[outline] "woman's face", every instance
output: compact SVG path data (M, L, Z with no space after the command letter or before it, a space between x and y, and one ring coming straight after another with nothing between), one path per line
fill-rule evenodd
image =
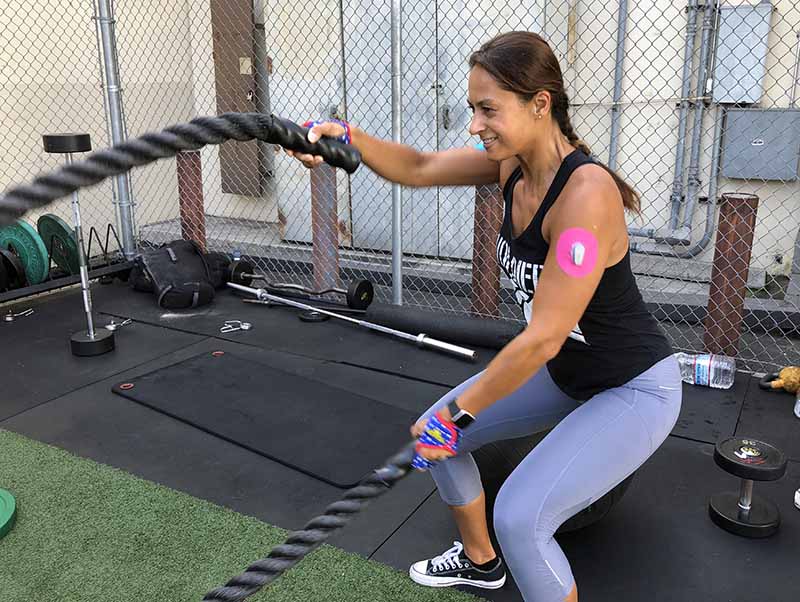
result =
M469 128L470 135L479 135L490 158L497 161L510 158L518 154L535 142L539 126L546 120L538 118L537 111L541 114L546 107L538 106L538 95L528 103L523 103L518 95L512 92L502 89L488 72L480 66L475 66L470 71L468 85L468 103L473 113Z

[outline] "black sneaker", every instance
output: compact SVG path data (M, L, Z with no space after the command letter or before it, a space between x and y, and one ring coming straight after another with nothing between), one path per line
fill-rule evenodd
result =
M419 584L432 587L445 587L457 585L468 585L486 589L497 589L502 587L507 579L502 561L498 556L495 568L488 570L483 570L476 568L463 551L463 545L456 540L454 546L439 556L413 564L409 570L409 574L412 580Z

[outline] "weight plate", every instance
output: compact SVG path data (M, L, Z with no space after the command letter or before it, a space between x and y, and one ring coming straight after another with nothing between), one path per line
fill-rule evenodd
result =
M35 229L24 221L18 221L14 224L0 229L0 246L13 251L21 260L28 283L33 284L39 284L47 278L49 271L49 259L44 242Z
M309 311L311 310L300 313L298 316L301 321L308 322L321 322L329 320L330 316L321 313L316 311Z
M9 291L27 286L27 280L23 266L20 260L14 253L7 249L0 247L0 259L3 263L7 272L9 280Z
M778 529L780 525L780 515L777 506L771 501L756 495L752 496L750 509L748 513L743 512L739 506L739 494L735 492L723 492L711 496L708 507L709 515L712 521L718 526L734 534L750 538L760 538L772 536Z
M785 473L787 462L785 455L772 445L750 438L733 437L718 442L715 447L714 458L717 464L726 472L744 479L763 481L775 480L781 478Z
M9 277L8 271L6 267L6 262L1 260L0 261L0 292L4 292L9 290L9 286L11 281Z
M248 275L253 274L254 266L249 262L245 260L233 260L230 265L230 282L245 286L251 286L253 278Z
M115 332L103 329L95 331L95 335L92 339L87 332L78 332L73 334L71 338L71 348L74 355L87 357L100 355L112 351L115 347Z
M0 539L1 539L10 532L14 524L16 516L16 503L14 497L7 491L0 489Z
M348 307L355 309L367 309L374 299L374 289L372 283L367 280L358 280L350 282L346 296Z
M52 214L47 214L40 217L37 223L37 228L40 235L50 256L58 267L71 275L79 273L79 257L78 246L74 234L74 230L61 218Z

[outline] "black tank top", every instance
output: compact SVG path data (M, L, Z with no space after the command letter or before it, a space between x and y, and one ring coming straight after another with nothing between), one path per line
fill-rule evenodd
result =
M586 400L599 392L625 384L673 352L659 325L647 309L632 273L629 251L616 265L606 268L597 288L583 315L565 342L557 356L546 365L555 383L568 395L578 400ZM531 315L533 297L549 248L542 234L542 226L546 213L555 204L574 169L594 161L580 150L575 150L564 159L538 210L527 227L518 237L514 239L511 219L514 187L523 175L520 166L513 172L504 186L505 213L497 244L498 263L515 286L515 297L529 323L537 317Z

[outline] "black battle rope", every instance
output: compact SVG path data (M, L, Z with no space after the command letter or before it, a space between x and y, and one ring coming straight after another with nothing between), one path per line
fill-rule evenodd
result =
M151 133L90 154L86 159L38 177L31 184L11 188L0 199L0 226L9 224L29 211L43 207L82 188L96 184L109 177L124 173L135 167L145 165L163 158L173 157L180 151L197 150L208 144L220 144L228 140L246 141L256 139L295 151L322 156L327 163L353 173L360 164L360 153L354 147L332 139L324 139L312 144L306 138L308 130L290 121L260 113L226 113L215 117L199 117L187 123L170 126L159 133Z
M204 596L203 601L226 602L239 602L254 594L288 570L327 540L332 534L345 526L353 516L361 511L371 500L381 496L409 473L414 453L413 441L389 459L385 464L344 494L343 498L327 507L323 515L314 518L306 524L302 530L291 533L283 544L275 546L264 559L255 562L248 567L245 572L231 579L222 587L213 590Z
M37 209L80 189L96 184L109 177L124 173L133 168L174 156L180 151L197 150L208 144L219 144L231 139L241 141L257 139L295 151L322 156L327 163L352 173L358 168L361 158L358 149L335 140L324 139L312 144L306 138L308 130L290 121L259 113L226 113L216 117L201 117L184 124L171 126L158 133L150 133L104 150L92 153L85 159L36 178L31 184L12 188L0 198L0 225L11 223L31 210ZM382 495L410 473L415 445L411 442L353 488L347 491L341 500L330 505L323 514L309 521L302 530L291 533L285 542L273 548L265 558L250 565L245 572L207 594L202 600L221 602L238 602L257 592L294 566L343 527L372 500Z

